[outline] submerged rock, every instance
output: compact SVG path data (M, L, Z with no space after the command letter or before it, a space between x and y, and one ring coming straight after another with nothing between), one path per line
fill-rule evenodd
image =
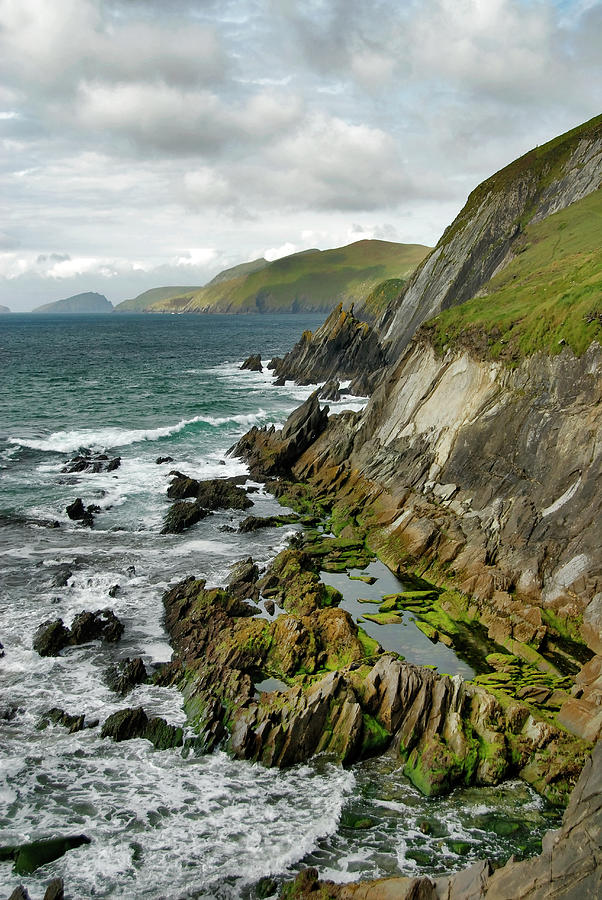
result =
M55 724L65 727L71 734L86 729L96 727L99 723L99 719L86 720L85 715L72 715L60 708L55 707L44 713L37 725L38 729L42 730L46 728L51 724Z
M0 860L14 860L13 872L20 875L30 875L38 868L59 858L70 850L92 842L86 835L75 835L45 839L8 847L0 847Z
M120 467L121 463L121 457L110 458L106 453L93 453L90 449L81 450L77 455L67 462L61 470L62 473L76 473L86 471L95 473L99 473L105 471L110 472Z

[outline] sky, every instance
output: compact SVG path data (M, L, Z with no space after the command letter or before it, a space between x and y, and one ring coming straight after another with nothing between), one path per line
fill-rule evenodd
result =
M0 302L17 312L86 290L102 292L114 303L161 285L202 285L223 268L263 256L269 259L312 247L325 249L368 237L434 245L477 184L521 154L602 112L602 0L213 0L0 0Z

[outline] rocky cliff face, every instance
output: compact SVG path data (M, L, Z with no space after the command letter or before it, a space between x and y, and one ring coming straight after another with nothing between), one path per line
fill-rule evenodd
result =
M324 323L315 333L305 332L292 350L282 359L275 360L273 366L276 376L281 379L292 380L300 384L308 384L335 379L349 379L361 375L367 378L385 366L386 358L377 333L370 325L357 319L352 308L344 311L342 302L328 317Z
M539 221L579 200L598 188L602 180L602 115L588 123L525 155L480 185L470 196L463 210L444 233L434 250L414 273L400 297L391 304L379 327L394 355L402 351L422 323L448 307L460 304L474 296L481 288L512 256L515 244L526 224Z

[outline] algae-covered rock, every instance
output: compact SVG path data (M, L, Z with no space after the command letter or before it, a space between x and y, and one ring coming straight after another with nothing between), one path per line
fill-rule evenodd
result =
M59 858L70 850L92 842L86 835L73 835L39 840L10 847L0 847L0 859L14 859L13 869L16 874L23 875L30 875L40 867Z
M38 729L42 730L46 728L51 724L59 725L65 727L71 734L82 730L86 728L95 728L99 723L98 719L87 720L84 714L78 715L70 714L58 707L53 707L44 713L37 725Z

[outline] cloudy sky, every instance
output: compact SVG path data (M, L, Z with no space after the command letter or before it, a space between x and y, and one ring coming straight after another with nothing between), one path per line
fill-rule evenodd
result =
M328 248L366 237L434 244L475 185L518 155L602 111L602 0L169 0L0 0L0 302L18 311L85 290L99 290L115 303L155 285L200 285L226 266L265 255L269 258L310 247Z

